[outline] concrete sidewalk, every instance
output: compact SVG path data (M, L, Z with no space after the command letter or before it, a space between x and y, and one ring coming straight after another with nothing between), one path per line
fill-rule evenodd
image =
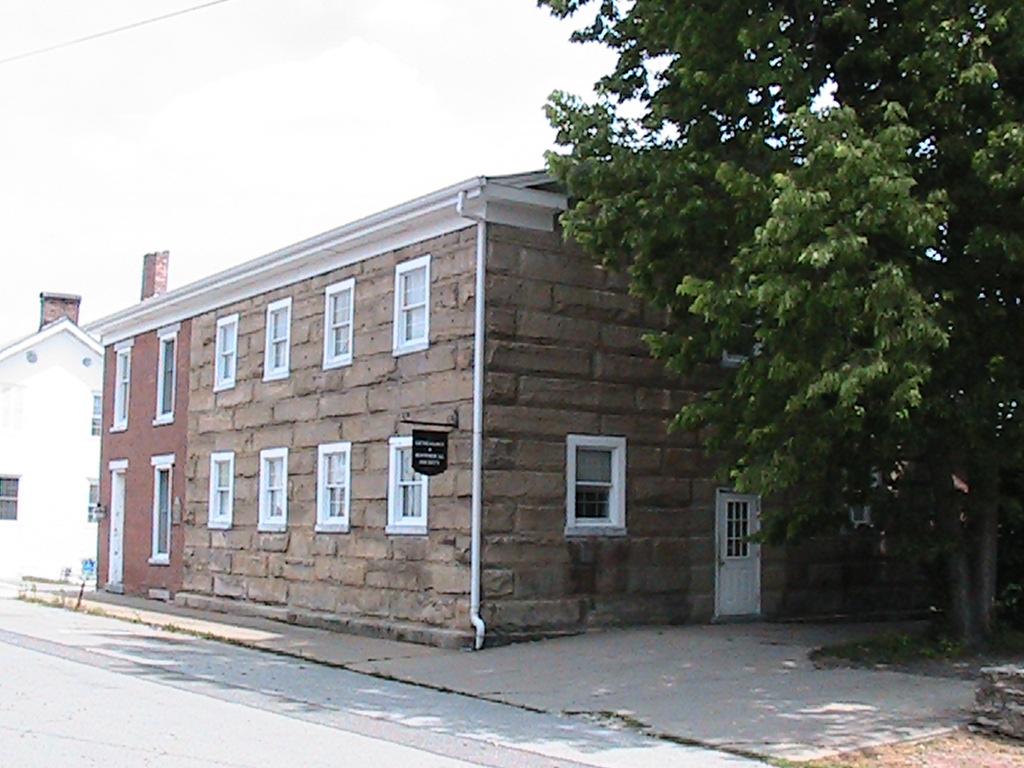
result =
M878 625L739 624L710 626L654 627L590 632L584 635L502 647L476 653L447 650L307 628L259 618L214 614L138 598L87 592L82 607L129 620L199 634L271 652L293 656L369 674L543 712L574 714L678 742L694 742L732 752L804 760L882 743L922 738L945 731L965 721L974 696L972 682L864 669L814 669L807 656L815 647L860 637L880 629ZM73 604L78 592L69 590L68 605Z

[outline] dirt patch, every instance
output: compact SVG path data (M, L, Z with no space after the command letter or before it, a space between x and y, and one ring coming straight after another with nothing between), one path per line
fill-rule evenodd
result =
M961 730L947 736L911 744L896 744L847 753L829 759L798 764L803 768L1021 768L1024 764L1024 742L1007 739Z

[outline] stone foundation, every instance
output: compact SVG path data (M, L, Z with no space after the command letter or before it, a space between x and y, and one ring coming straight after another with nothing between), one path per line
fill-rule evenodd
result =
M982 669L976 693L974 725L979 728L1017 739L1024 739L1024 666L1006 665L995 667L987 667Z

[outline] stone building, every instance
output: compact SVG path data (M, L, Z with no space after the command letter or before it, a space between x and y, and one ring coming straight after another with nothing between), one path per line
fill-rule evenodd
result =
M452 646L577 630L592 624L701 621L734 617L849 612L857 595L878 595L911 577L896 564L880 561L872 545L763 552L746 537L756 530L761 500L717 487L713 467L691 435L666 429L681 404L718 380L714 370L702 381L681 381L650 358L641 336L664 320L627 291L623 277L593 264L563 239L556 220L568 202L542 173L469 180L185 286L93 324L111 354L129 340L175 328L189 358L180 362L178 384L189 388L175 407L175 426L187 417L187 432L174 450L174 482L184 481L184 502L171 520L171 564L180 553L183 578L174 598L185 605L246 612ZM447 470L429 476L413 470L413 430L424 426L448 436ZM903 606L914 606L915 590L907 589Z

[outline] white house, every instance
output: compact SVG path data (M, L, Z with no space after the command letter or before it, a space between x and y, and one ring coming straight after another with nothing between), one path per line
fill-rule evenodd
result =
M103 370L102 347L76 325L80 297L62 294L42 293L39 331L0 348L0 578L32 576L53 579L81 574L84 560L95 560L97 541L96 513L100 444L100 398Z

